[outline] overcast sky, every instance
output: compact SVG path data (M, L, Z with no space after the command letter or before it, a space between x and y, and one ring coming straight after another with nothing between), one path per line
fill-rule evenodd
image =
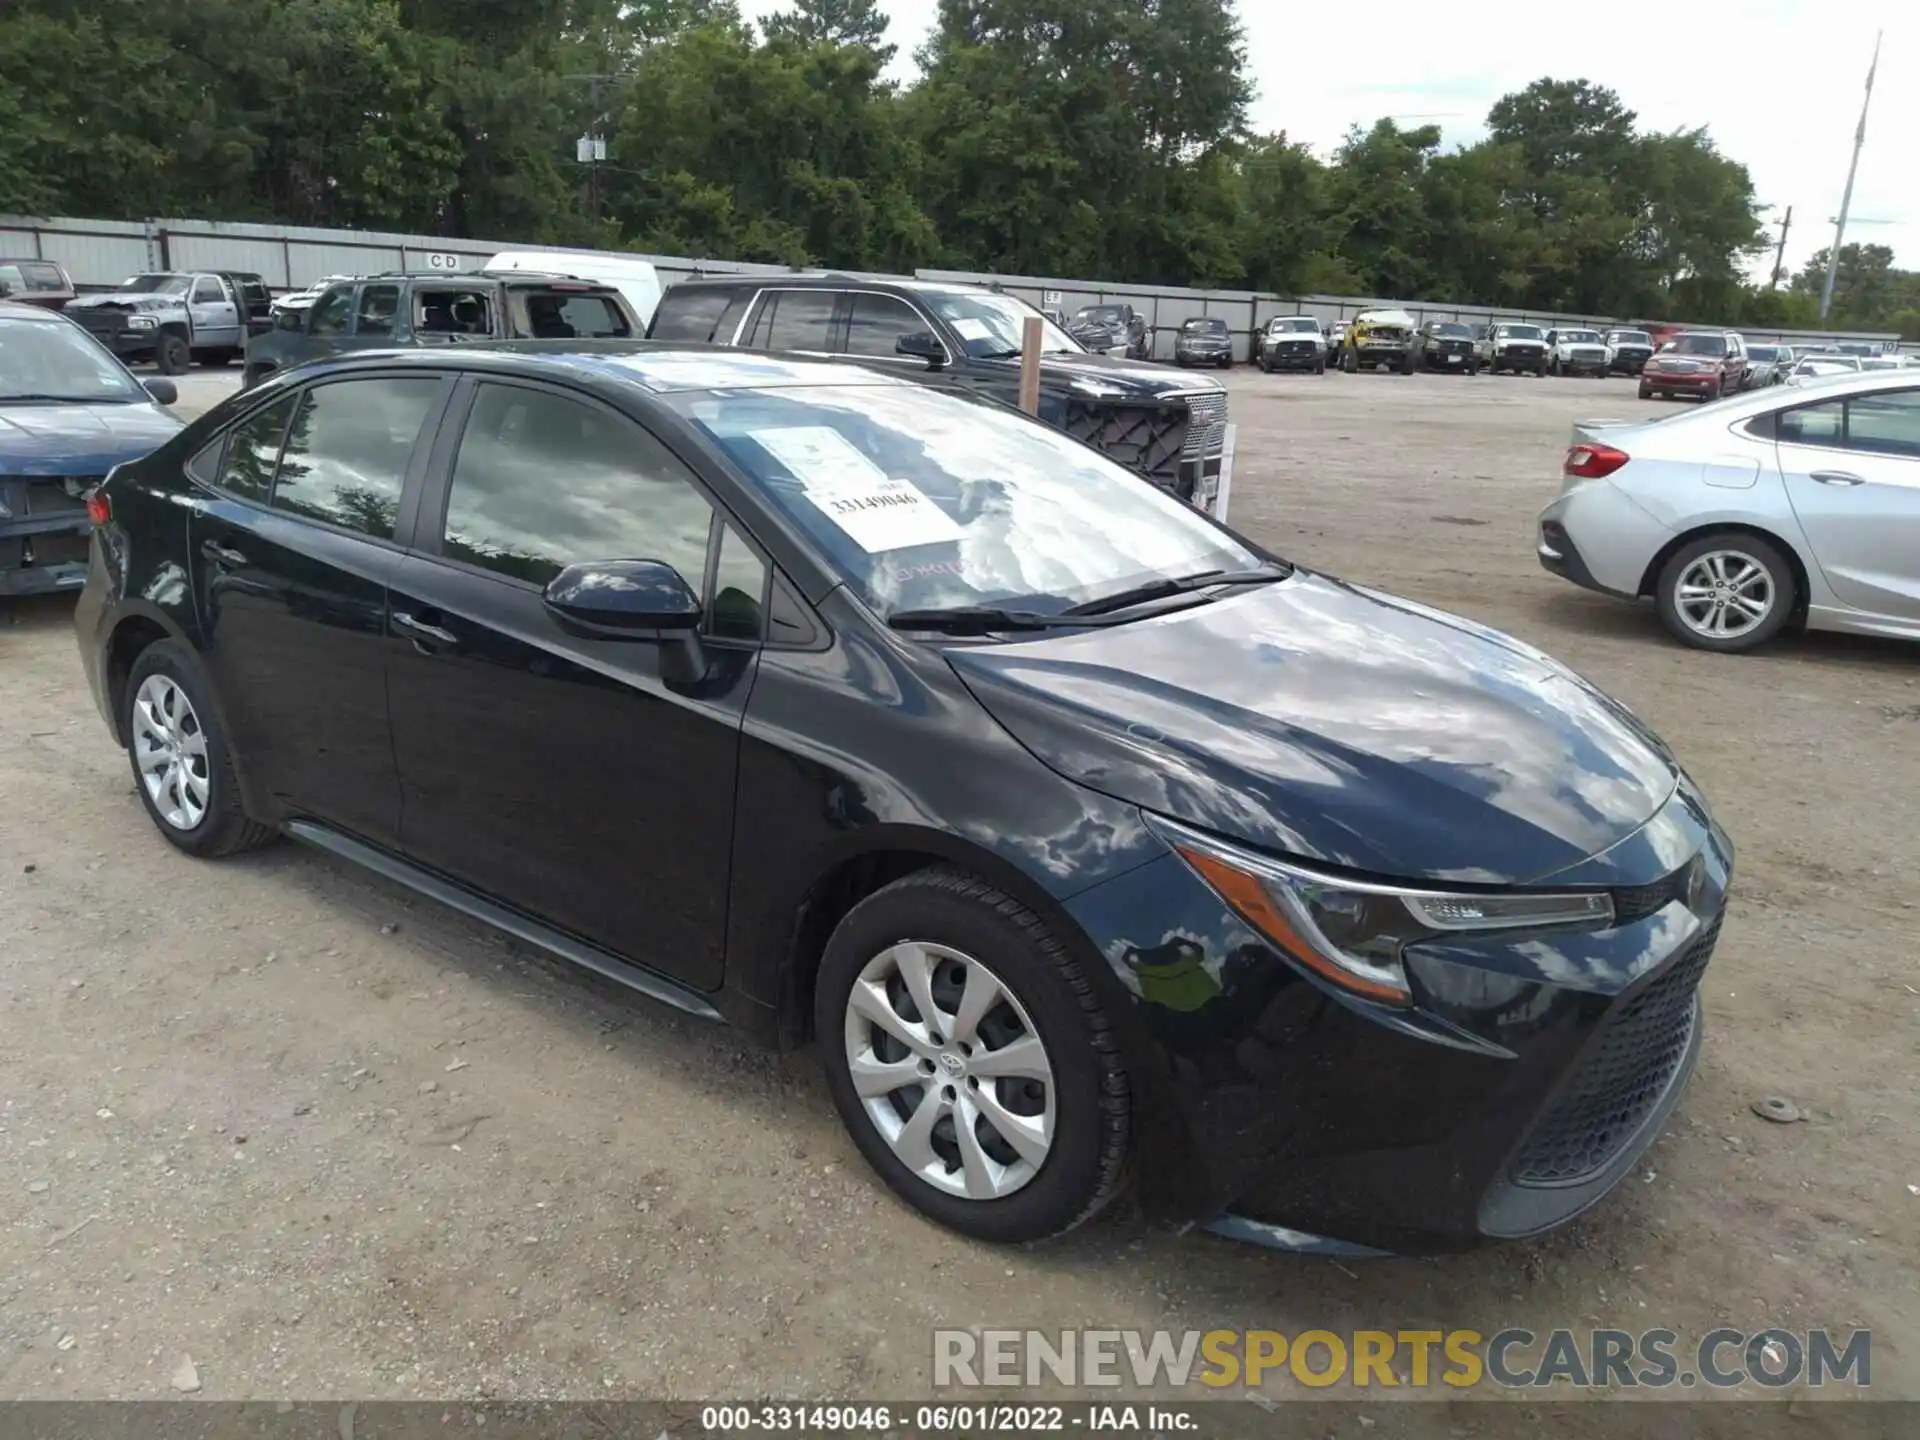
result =
M1250 119L1255 131L1284 131L1326 153L1352 125L1387 115L1441 126L1447 147L1480 139L1491 102L1541 76L1588 79L1615 89L1648 129L1706 126L1724 153L1747 165L1769 220L1794 207L1786 261L1795 270L1831 239L1876 28L1885 28L1874 102L1850 213L1848 240L1890 245L1903 269L1920 268L1920 161L1916 161L1914 97L1920 96L1920 5L1911 0L1737 0L1733 3L1559 7L1541 0L1473 0L1449 6L1394 0L1239 0L1256 91ZM936 15L936 0L881 0L892 21L896 78L912 77L912 57ZM785 8L784 0L743 0L749 17Z

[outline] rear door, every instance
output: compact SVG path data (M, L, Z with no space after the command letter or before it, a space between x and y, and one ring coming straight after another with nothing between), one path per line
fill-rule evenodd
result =
M491 380L466 385L434 454L434 482L423 496L417 551L403 562L393 585L388 680L404 803L402 847L415 861L610 951L707 991L721 982L739 733L757 658L768 572L759 554L717 509L689 467L642 425L577 392L540 384ZM695 683L665 676L658 644L583 636L562 627L543 605L542 588L569 563L616 557L666 560L708 601L707 673Z
M762 291L746 326L741 343L749 348L823 355L834 354L841 317L842 292L818 289L770 289Z
M235 746L252 780L286 807L387 845L398 839L400 793L387 712L385 621L387 588L400 563L405 512L426 458L422 444L451 389L447 379L415 372L334 379L298 389L249 414L190 465L206 485L190 519L193 584L207 643L205 650Z
M1861 611L1920 622L1920 387L1910 389L1877 391L1800 406L1780 413L1776 422L1776 451L1789 498L1828 585L1842 602Z

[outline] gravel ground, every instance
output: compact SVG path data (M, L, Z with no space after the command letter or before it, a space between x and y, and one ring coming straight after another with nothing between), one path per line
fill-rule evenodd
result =
M0 1395L60 1398L171 1396L188 1356L202 1397L918 1396L929 1390L934 1326L1379 1328L1668 1326L1693 1339L1713 1327L1872 1327L1874 1393L1920 1399L1920 1120L1914 1107L1920 983L1910 944L1920 837L1911 820L1920 774L1920 653L1820 635L1743 660L1696 654L1666 642L1651 611L1584 594L1537 569L1530 535L1573 419L1646 410L1625 382L1386 376L1266 377L1243 369L1231 378L1241 441L1234 521L1284 555L1507 628L1568 661L1649 718L1697 774L1741 849L1733 905L1704 993L1709 1027L1700 1072L1644 1170L1588 1218L1546 1240L1435 1260L1336 1264L1155 1231L1123 1212L1033 1251L991 1250L923 1224L870 1179L832 1113L812 1052L779 1059L566 970L385 883L290 844L219 865L186 860L154 834L84 689L65 599L0 603L0 805L13 819L0 832ZM1776 1092L1802 1107L1804 1123L1768 1124L1749 1105ZM231 378L190 376L181 409L210 405Z

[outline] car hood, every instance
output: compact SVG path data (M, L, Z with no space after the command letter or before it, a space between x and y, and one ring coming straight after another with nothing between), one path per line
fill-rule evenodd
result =
M1540 338L1516 336L1496 336L1493 343L1500 346L1524 346L1545 349L1545 341Z
M1262 849L1380 875L1462 882L1521 883L1550 875L1616 844L1643 826L1674 793L1679 769L1664 746L1633 714L1536 649L1472 622L1307 572L1198 607L1111 628L1003 645L949 650L950 663L986 709L1045 764L1079 784Z
M1088 353L1084 354L1055 354L1042 357L1041 378L1043 387L1088 398L1113 399L1120 398L1153 399L1191 393L1203 389L1224 390L1217 382L1196 381L1193 376L1173 369L1118 357ZM1018 360L976 360L970 364L1018 376Z
M120 463L142 458L183 428L183 422L155 403L87 405L0 404L0 474L52 476L98 476Z
M138 310L176 308L183 304L181 297L153 292L105 292L79 296L67 303L66 310L116 309L133 311Z

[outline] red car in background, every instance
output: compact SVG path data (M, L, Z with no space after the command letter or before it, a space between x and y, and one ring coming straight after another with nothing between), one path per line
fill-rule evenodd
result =
M0 258L0 298L56 310L62 309L77 293L69 275L59 263L36 258Z
M1737 332L1714 330L1685 331L1663 340L1656 337L1656 349L1640 373L1638 393L1640 399L1689 394L1708 401L1740 391L1745 384L1749 364L1743 339Z

